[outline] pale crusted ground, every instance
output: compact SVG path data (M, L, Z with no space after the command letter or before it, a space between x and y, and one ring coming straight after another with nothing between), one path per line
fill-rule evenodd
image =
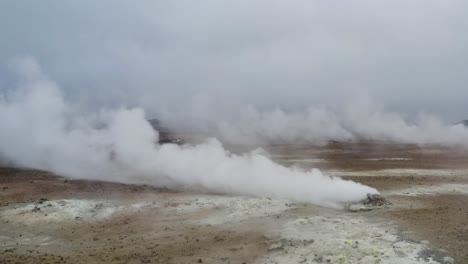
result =
M64 179L45 172L0 168L0 263L245 263L468 263L468 229L466 225L468 217L468 172L467 157L462 150L439 148L421 149L414 146L354 144L334 143L323 147L279 145L266 147L272 158L288 166L317 167L325 170L342 172L345 177L379 188L393 203L393 207L375 211L354 213L276 199L174 192L151 187Z

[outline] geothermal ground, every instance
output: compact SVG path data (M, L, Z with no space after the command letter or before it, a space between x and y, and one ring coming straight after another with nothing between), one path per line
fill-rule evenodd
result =
M69 179L46 172L0 167L0 263L242 263L468 263L468 153L462 149L436 147L420 148L412 145L335 143L320 147L301 145L277 145L264 147L272 159L284 165L322 169L326 174L339 176L378 188L393 206L371 211L350 212L268 197L259 198L227 195L178 192L151 187ZM235 152L246 151L245 147L229 146Z

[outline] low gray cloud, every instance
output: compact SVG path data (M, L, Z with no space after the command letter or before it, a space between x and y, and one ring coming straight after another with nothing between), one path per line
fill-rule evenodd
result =
M319 105L336 108L357 94L368 94L385 103L388 108L412 117L419 112L431 112L453 121L467 117L468 79L467 71L468 51L468 18L464 12L468 7L467 1L437 1L433 0L397 1L229 1L57 1L1 1L0 6L0 60L5 61L13 57L26 55L35 57L50 77L59 83L67 97L79 102L85 109L124 104L143 107L152 115L169 113L186 120L220 120L236 114L245 106L253 106L260 109L282 108L286 111L302 109Z

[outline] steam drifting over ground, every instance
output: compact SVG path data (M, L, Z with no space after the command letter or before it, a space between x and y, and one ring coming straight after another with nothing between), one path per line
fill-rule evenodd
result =
M468 146L468 128L462 124L446 124L437 116L421 114L413 121L408 121L399 114L394 112L388 112L368 98L361 98L339 111L333 111L323 107L311 107L301 112L286 112L280 109L276 109L272 111L259 111L252 107L242 112L240 118L231 123L224 121L218 123L218 131L224 140L234 143L273 143L303 143L320 144L330 140L347 141L353 140L376 141L417 144L421 145L434 144L453 146Z
M234 155L225 150L215 138L194 146L158 145L158 134L147 121L143 110L138 108L129 109L123 108L114 111L104 110L94 115L84 117L74 112L70 103L64 100L57 85L50 81L43 75L39 66L32 58L16 61L15 66L23 77L18 87L5 94L0 103L0 120L2 127L0 134L0 153L9 160L21 166L48 170L71 177L97 179L130 183L142 183L165 187L183 189L197 189L220 192L253 195L266 195L293 199L338 208L345 202L362 200L369 193L378 193L375 189L350 181L324 175L318 170L305 171L297 168L287 168L275 163L263 155L260 150L241 155Z

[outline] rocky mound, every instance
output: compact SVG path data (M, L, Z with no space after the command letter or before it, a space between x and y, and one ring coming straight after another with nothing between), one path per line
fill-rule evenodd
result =
M379 209L386 207L391 206L391 202L379 194L367 194L367 198L357 203L355 203L349 204L345 206L345 209L351 212L368 211Z

